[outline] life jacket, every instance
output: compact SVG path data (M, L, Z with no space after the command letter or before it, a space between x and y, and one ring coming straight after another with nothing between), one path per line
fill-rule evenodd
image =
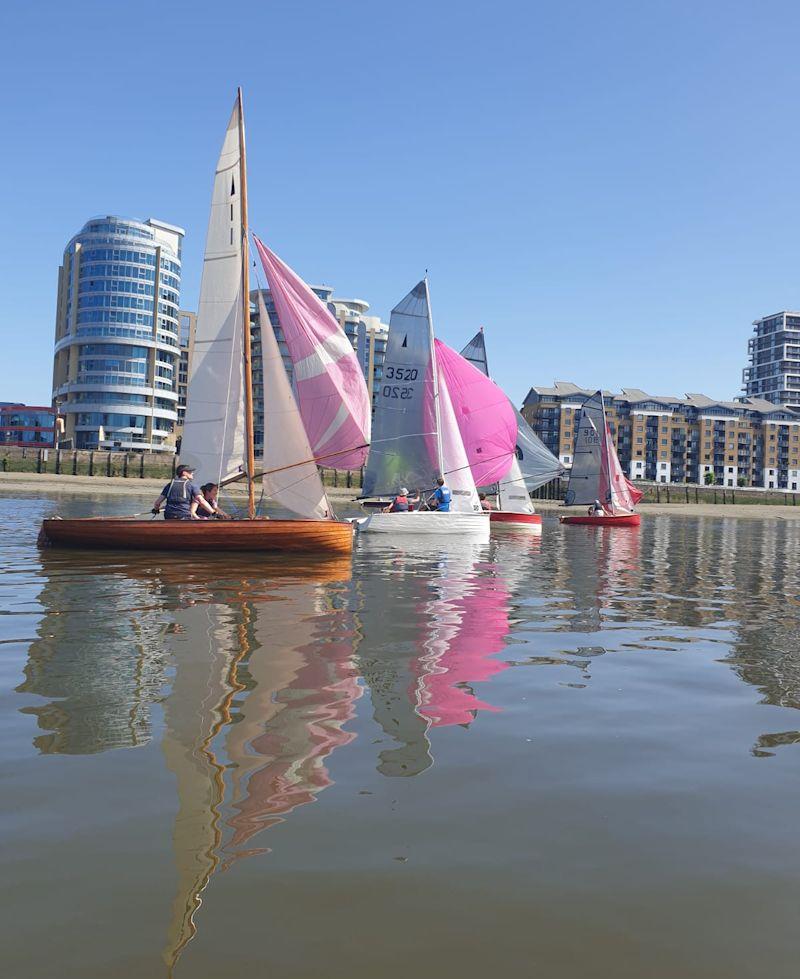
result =
M409 510L409 505L407 496L401 495L397 495L392 504L390 512L405 512Z
M446 512L450 510L451 492L447 486L441 486L434 492L434 496L438 502L437 510Z

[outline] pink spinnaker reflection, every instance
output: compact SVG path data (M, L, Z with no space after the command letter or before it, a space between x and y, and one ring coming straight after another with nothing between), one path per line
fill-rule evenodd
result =
M371 403L364 376L352 345L331 313L300 277L254 235L254 240L270 289L293 366L296 392L301 415L315 458L321 465L341 469L355 469L364 465L367 455L371 429Z
M228 821L234 832L228 845L237 849L237 858L248 853L239 849L260 831L280 822L296 808L315 801L318 793L334 783L324 761L335 749L351 742L357 735L342 728L355 714L355 702L363 693L352 665L353 643L341 640L302 650L307 660L289 686L274 695L282 708L268 724L266 730L252 741L250 750L264 761L249 775L245 797L233 805L237 812Z
M431 722L431 726L464 725L471 723L477 710L496 711L501 710L477 698L470 688L473 683L484 682L508 668L508 664L493 657L505 648L505 638L510 630L508 617L509 593L505 582L500 578L479 577L467 586L475 590L468 593L444 595L427 605L430 619L427 627L432 629L432 636L425 641L426 653L417 660L418 679L416 693L419 703L418 712ZM448 590L448 583L444 582L443 587Z

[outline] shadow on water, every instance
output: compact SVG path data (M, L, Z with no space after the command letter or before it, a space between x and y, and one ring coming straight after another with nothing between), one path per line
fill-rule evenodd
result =
M608 654L688 649L698 636L720 644L720 660L773 705L800 707L800 648L798 626L800 527L779 522L653 518L635 532L616 533L547 523L544 538L506 532L487 545L452 544L448 548L390 547L376 538L360 540L353 560L325 562L214 555L198 558L48 550L36 555L26 540L7 548L5 577L14 578L23 552L41 613L17 692L25 701L18 710L38 725L32 744L42 755L87 755L159 742L178 794L172 841L177 881L163 957L170 974L197 929L203 894L215 874L247 857L270 852L262 833L313 802L334 782L330 763L357 739L353 724L363 704L373 723L376 768L385 777L435 776L433 746L438 728L469 728L481 714L497 713L492 686L508 668L572 666L585 687ZM752 753L761 758L800 741L798 731L760 735Z

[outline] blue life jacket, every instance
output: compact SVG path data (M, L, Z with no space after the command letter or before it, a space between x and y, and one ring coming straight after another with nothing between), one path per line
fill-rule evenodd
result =
M436 510L442 512L450 512L451 493L448 487L442 486L436 489L433 496L437 503Z

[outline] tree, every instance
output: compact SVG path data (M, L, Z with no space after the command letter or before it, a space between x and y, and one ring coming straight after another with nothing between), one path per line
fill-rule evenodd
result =
M715 481L715 477L713 472L707 471L704 476L704 481L705 485L712 485Z
M748 484L747 483L746 477L740 475L737 479L737 485L740 487L744 487Z

